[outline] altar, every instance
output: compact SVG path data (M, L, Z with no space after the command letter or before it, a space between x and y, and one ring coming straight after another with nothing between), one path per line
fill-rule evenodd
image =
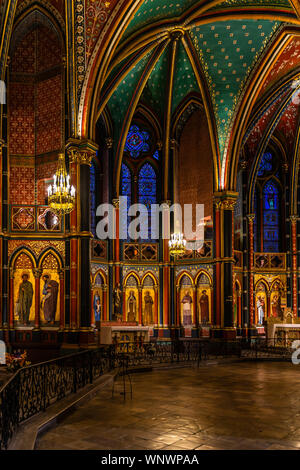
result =
M276 317L271 317L267 319L267 324L266 328L267 332L267 339L268 345L272 346L285 347L291 347L292 342L295 340L300 340L300 318L294 316L292 312L289 310L284 313L282 320Z
M141 326L134 323L120 323L116 322L112 324L113 323L104 322L107 324L101 324L100 331L100 344L118 344L122 343L149 342L150 338L153 334L152 328L148 326Z

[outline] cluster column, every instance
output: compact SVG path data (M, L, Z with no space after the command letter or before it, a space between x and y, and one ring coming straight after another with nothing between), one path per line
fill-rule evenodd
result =
M295 215L290 217L291 227L291 246L292 264L291 268L292 274L292 308L294 316L298 316L298 304L297 299L298 295L297 282L298 284L297 261L297 223L298 217Z
M235 192L225 191L223 192L216 192L214 195L214 236L215 268L214 277L215 284L214 295L214 304L215 308L214 325L212 332L214 338L236 339L236 329L233 323L233 271L234 257L233 212L238 194Z
M92 236L90 229L90 170L91 162L97 151L98 147L96 144L88 140L84 140L70 139L66 146L69 155L71 179L76 189L76 207L72 212L70 218L70 263L71 277L70 282L71 286L71 331L80 335L76 335L81 345L86 345L94 341L91 328L91 310L90 295L91 291L90 268L90 247Z
M248 329L248 334L251 336L256 333L256 328L254 327L255 321L255 317L254 294L254 226L255 214L247 214L248 224L248 267L249 269L248 284L249 300L248 319L247 325Z

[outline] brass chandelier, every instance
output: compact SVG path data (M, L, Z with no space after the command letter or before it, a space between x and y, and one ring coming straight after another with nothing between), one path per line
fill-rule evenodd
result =
M170 255L176 258L176 257L184 254L186 249L186 241L184 238L182 233L176 233L172 234L168 244L169 244L169 251Z
M75 187L70 185L70 176L66 170L65 163L64 154L59 154L57 171L53 176L54 184L49 185L47 189L48 193L48 203L53 212L60 216L65 214L69 214L73 210L75 206L75 196L76 192Z

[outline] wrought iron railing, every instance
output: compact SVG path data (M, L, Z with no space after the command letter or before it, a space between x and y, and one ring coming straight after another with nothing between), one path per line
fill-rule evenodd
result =
M228 356L243 357L253 359L282 356L291 358L290 349L279 347L269 339L256 338L249 341L244 340L228 341L191 340L159 341L147 343L121 343L93 350L84 351L20 369L0 390L0 449L6 449L8 444L19 424L40 412L44 411L52 404L92 383L95 379L108 372L114 370L118 372L124 370L124 361L126 361L126 372L132 368L168 363L190 363L199 364L201 360Z
M5 449L19 424L24 421L42 411L45 411L47 407L72 393L75 393L88 384L91 384L96 378L113 369L114 365L114 359L113 348L108 347L90 351L85 351L20 369L0 390L0 449Z

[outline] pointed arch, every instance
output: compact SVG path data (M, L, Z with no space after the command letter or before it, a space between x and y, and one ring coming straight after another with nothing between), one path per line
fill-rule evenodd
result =
M261 284L265 287L265 291L266 293L270 292L270 286L268 282L263 278L257 280L254 286L254 291L255 293L259 291L257 290L260 284Z
M15 269L16 264L19 258L23 255L27 257L30 261L31 265L31 269L33 269L37 267L37 263L34 254L28 248L20 247L11 257L10 262L10 266Z
M44 263L47 261L50 263L54 261L50 258L53 257L57 263L57 267L59 270L63 268L63 265L62 260L60 256L54 249L50 248L51 249L48 249L41 254L38 260L38 266L43 269Z
M176 285L179 286L181 285L181 281L184 276L186 276L190 279L191 283L191 286L193 286L195 285L194 280L192 276L188 271L185 270L179 274L176 279Z
M195 278L194 282L196 286L198 285L198 281L200 277L200 276L204 274L208 279L210 286L213 286L213 281L212 277L209 272L204 270L205 269L201 269L197 274L195 277Z
M103 283L103 285L105 285L107 284L107 276L103 270L102 269L98 269L92 278L92 285L95 285L96 279L99 274L102 279Z
M137 282L137 286L140 286L141 284L140 279L138 275L135 271L130 271L126 276L124 279L123 284L126 288L127 287L127 283L129 279L131 276L135 278Z
M268 48L264 54L260 62L256 67L254 76L249 81L241 102L237 110L228 144L226 155L224 156L220 181L221 189L230 189L234 190L235 186L239 156L244 134L253 108L265 81L271 69L283 50L292 39L293 35L300 35L297 29L288 26L282 28L279 34L275 35Z
M158 281L156 277L151 271L147 271L144 275L141 280L141 285L143 286L145 281L147 277L151 277L152 281L153 279L154 286L157 286L158 285Z

